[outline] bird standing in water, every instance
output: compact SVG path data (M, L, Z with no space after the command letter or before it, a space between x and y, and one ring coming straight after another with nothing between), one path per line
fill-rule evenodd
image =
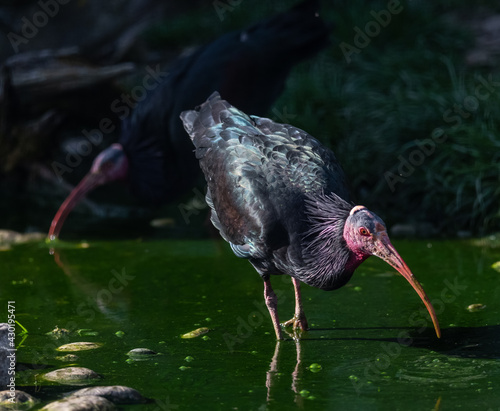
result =
M117 180L126 180L135 196L144 204L155 206L171 200L192 188L201 172L192 152L192 145L183 128L179 116L181 112L203 103L212 92L218 90L244 110L260 115L265 114L284 89L286 80L292 68L300 62L315 55L329 43L329 28L318 14L319 0L306 0L286 12L280 13L243 30L228 33L203 47L175 64L164 81L136 106L131 116L123 121L119 141L100 153L94 161L90 171L75 188L60 207L51 224L49 238L57 238L67 216L78 202L90 191L96 187Z
M294 317L283 325L305 330L309 327L302 307L300 282L325 290L334 290L346 284L357 267L371 255L378 256L392 266L407 279L425 304L433 322L437 336L440 337L440 329L434 309L423 289L389 240L384 222L375 214L362 205L355 205L350 200L343 171L332 152L307 133L290 125L276 123L269 119L245 114L214 93L198 109L182 112L181 119L195 147L195 153L208 184L206 199L211 209L211 221L230 245L236 256L248 259L263 279L265 302L272 318L277 340L283 339L277 311L277 298L271 287L270 276L284 274L291 276L295 289L296 305Z

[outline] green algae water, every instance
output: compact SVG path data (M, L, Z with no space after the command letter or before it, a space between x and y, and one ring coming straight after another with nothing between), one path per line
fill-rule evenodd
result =
M481 241L393 241L396 247L427 292L437 312L443 336L437 340L426 309L410 285L389 266L374 257L363 263L347 286L331 293L303 286L304 308L311 328L299 341L291 337L277 344L263 298L263 282L248 262L234 257L227 244L217 240L152 240L61 243L52 256L44 242L14 246L0 253L0 321L6 322L8 301L15 302L16 320L29 332L21 335L22 327L16 325L17 363L16 387L39 399L38 408L82 386L44 380L45 373L64 367L86 367L101 376L85 385L126 385L137 390L151 401L140 405L121 405L121 409L178 410L214 409L263 410L300 409L403 410L496 410L500 408L500 273L494 264L500 260L500 242L488 239ZM289 278L273 277L273 286L278 296L281 322L290 318L294 309L293 288ZM70 353L56 350L62 345L79 342L98 343ZM131 350L140 348L137 355L127 355Z

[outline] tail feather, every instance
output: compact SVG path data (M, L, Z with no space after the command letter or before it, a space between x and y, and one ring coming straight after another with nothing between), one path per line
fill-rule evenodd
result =
M206 133L207 129L212 127L221 122L221 112L230 108L230 104L220 98L219 92L213 92L206 102L192 110L183 111L180 115L182 121L185 129L193 142L196 145L195 139L200 138Z
M254 127L254 122L247 115L231 105L230 103L222 99L218 92L214 92L210 96L204 103L192 110L182 112L180 116L186 130L196 148L207 144L206 138L211 139L223 129L221 128L216 128L224 122L226 127L234 126L235 127L242 127L247 126Z

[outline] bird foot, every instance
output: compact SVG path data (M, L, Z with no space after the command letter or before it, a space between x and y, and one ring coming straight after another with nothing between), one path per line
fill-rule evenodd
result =
M297 329L292 329L290 330L284 329L284 333L286 333L292 340L297 342L301 340L301 338L303 331L299 328Z
M293 330L302 329L300 330L305 331L308 329L308 325L307 320L304 314L299 315L295 314L292 319L289 320L281 324L284 327L288 327L292 326Z

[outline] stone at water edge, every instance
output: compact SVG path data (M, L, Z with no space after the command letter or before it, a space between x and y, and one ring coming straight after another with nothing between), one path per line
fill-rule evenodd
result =
M0 229L0 245L4 246L14 244L21 244L29 242L43 241L47 235L45 233L37 232L25 233L21 233L11 230L4 229Z
M9 384L10 378L8 373L10 364L9 357L7 357L11 354L9 351L9 339L8 341L9 325L6 323L0 323L0 387L5 387Z
M160 354L154 351L147 348L136 348L131 350L130 350L126 355L130 357L127 361L134 360L145 360L150 358L154 356L160 355Z
M64 352L74 352L88 350L96 349L101 347L102 345L101 343L87 342L75 342L73 343L69 343L61 346L56 349L57 351Z
M98 386L80 389L80 390L69 393L69 398L84 396L99 396L104 398L117 404L134 404L147 402L147 399L142 396L137 390L129 387L115 385L117 386Z
M115 410L116 408L114 404L106 399L102 397L98 396L82 396L80 397L71 397L50 403L43 407L42 410L51 411L102 411Z
M67 367L52 371L41 376L46 380L56 382L63 384L72 385L83 385L95 380L102 378L101 376L92 370L82 367Z
M5 409L28 410L34 406L38 401L38 400L33 397L29 394L23 391L18 390L14 390L15 408L10 400L13 398L9 389L4 391L0 391L0 409Z

